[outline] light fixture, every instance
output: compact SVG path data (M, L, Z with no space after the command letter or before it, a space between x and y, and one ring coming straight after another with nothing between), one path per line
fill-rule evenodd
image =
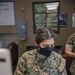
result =
M57 8L58 7L54 7L50 8L46 8L49 10L56 10Z
M57 2L55 3L51 3L45 4L46 8L49 10L54 10L58 8L59 3Z

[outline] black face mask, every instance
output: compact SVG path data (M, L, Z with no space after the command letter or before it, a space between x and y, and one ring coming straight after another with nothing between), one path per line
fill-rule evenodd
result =
M50 56L51 52L53 51L54 47L49 47L41 48L40 46L40 50L38 52L43 55L47 57Z

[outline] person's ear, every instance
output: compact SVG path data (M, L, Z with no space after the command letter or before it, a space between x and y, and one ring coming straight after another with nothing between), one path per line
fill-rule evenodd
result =
M38 45L42 48L44 48L42 43L41 43Z

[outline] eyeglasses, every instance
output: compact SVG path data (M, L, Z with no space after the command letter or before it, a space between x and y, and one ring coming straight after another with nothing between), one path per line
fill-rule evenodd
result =
M55 45L54 43L52 44L48 45L50 44L44 44L43 46L44 48L49 47L51 48L56 46Z

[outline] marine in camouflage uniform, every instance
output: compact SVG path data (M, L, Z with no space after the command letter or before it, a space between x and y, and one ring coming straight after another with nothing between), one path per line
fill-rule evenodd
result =
M44 59L39 59L37 56L37 50L32 50L27 52L26 52L22 55L23 56L19 58L18 64L15 72L14 75L67 75L65 67L66 66L65 63L65 59L61 57L62 56L57 53L53 51L52 52L50 56L48 58Z
M72 51L73 52L75 53L75 33L74 33L70 35L66 44L66 48L70 48ZM75 75L75 57L73 57L74 60L73 61L70 68L70 73L71 71L72 75Z
M38 49L29 51L24 53L22 56L23 57L20 57L18 62L16 70L14 74L15 75L67 75L65 65L66 67L65 63L65 59L61 57L62 56L57 53L53 51L55 44L54 46L55 41L55 39L54 41L55 36L53 32L53 31L50 30L50 31L46 28L41 28L36 31L36 35L35 40L38 46Z

